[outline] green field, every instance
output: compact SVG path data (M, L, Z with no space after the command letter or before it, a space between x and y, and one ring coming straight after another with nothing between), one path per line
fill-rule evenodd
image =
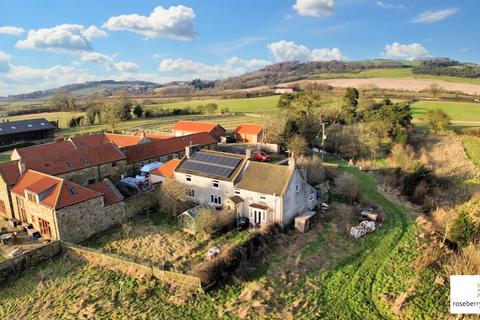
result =
M480 167L480 138L476 137L466 137L464 138L463 139L463 143L465 151L468 157L479 167Z
M23 115L2 118L2 121L12 121L32 119L39 118L44 118L50 121L59 121L59 128L66 128L68 125L68 121L73 117L79 117L85 114L82 112L50 112L48 113L39 113Z
M230 112L259 113L277 111L277 103L279 99L278 95L270 96L253 98L233 99L218 99L198 100L194 100L171 103L148 105L145 108L150 110L162 108L164 109L183 108L188 107L194 108L200 105L205 105L209 103L214 103L218 105L217 112L227 107Z
M157 282L150 280L135 280L126 276L62 257L38 265L15 281L7 282L0 291L0 318L22 317L43 318L120 318L127 314L132 318L195 319L214 319L237 318L239 314L246 314L250 318L283 318L314 319L444 319L448 314L448 284L438 285L434 284L438 271L428 267L414 267L421 254L427 240L419 238L419 230L406 210L402 207L390 201L378 192L375 179L364 173L352 168L342 168L355 176L360 183L362 192L368 199L382 208L386 221L380 229L362 239L356 240L361 250L324 272L312 266L312 270L293 281L287 277L266 277L270 268L278 270L279 264L266 265L265 270L258 270L258 276L250 281L226 285L204 295L189 297L187 293L170 291ZM310 259L315 255L336 254L323 250L326 243L331 241L328 229L321 229L317 239L308 246L296 253L291 259ZM394 302L405 295L400 314L392 309ZM241 294L250 288L259 288L259 292L246 299L247 294ZM257 306L245 309L248 304Z
M427 110L432 109L441 109L450 116L453 122L457 121L461 121L474 122L480 121L480 103L451 102L435 101L419 101L412 105L412 111L414 119L420 120L424 118Z

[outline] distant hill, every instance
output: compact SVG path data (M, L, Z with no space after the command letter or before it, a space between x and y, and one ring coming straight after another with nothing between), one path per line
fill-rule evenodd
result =
M112 94L116 91L121 90L125 90L134 94L143 94L151 92L155 89L162 86L162 85L156 83L143 81L125 81L104 80L100 81L91 81L83 83L79 83L71 84L52 89L31 92L26 94L10 95L1 99L9 101L17 100L40 99L48 98L56 92L68 92L78 97L86 96L102 92L108 95Z

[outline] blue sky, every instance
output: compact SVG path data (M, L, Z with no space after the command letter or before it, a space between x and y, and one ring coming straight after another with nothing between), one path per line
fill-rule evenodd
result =
M237 1L203 0L152 1L98 0L67 1L49 0L12 1L0 0L0 96L50 88L69 83L103 79L140 80L163 82L196 78L213 79L237 75L277 62L292 60L354 60L375 58L411 59L431 56L453 58L463 61L480 62L479 23L480 2L473 0L457 1L419 0L406 1L392 0L247 0Z

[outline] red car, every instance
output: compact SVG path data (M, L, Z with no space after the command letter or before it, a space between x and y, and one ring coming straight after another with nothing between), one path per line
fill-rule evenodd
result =
M252 154L254 160L260 161L262 162L266 162L271 160L271 156L262 151L254 151Z

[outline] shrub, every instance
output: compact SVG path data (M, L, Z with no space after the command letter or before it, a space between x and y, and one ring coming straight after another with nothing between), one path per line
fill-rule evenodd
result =
M354 176L348 173L343 173L342 175L338 176L335 180L335 184L345 199L352 203L358 200L359 196L359 185L357 181L354 177Z
M479 232L478 228L470 217L467 212L462 211L458 215L453 221L452 225L448 233L448 239L452 242L456 244L461 247L465 247L473 241Z
M316 185L325 181L325 169L322 162L320 158L315 156L310 157L300 157L298 160L298 164L306 170L308 183L312 185Z
M429 109L426 114L425 123L432 131L436 132L440 131L441 132L445 131L451 123L451 119L443 110L439 109Z
M208 234L210 233L216 229L216 209L203 208L199 210L199 211L195 217L195 226L194 228L197 234L198 233Z
M428 189L431 185L432 179L432 172L424 166L420 166L417 170L405 176L403 182L403 194L409 197L411 201L415 201L414 197L415 191L418 185L424 181L425 184L424 189Z
M169 214L174 217L176 217L182 212L189 208L188 207L186 196L186 187L182 184L172 179L166 179L162 184L156 195L158 200L161 211Z

